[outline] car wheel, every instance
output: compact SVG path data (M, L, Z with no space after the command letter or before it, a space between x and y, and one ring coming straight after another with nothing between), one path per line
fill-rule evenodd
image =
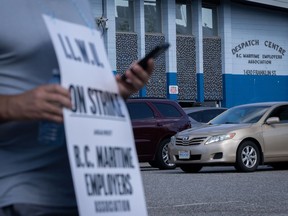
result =
M236 162L235 167L238 171L245 172L252 172L256 170L259 164L260 159L260 155L259 150L255 143L251 141L244 141L239 147L237 151Z
M157 152L156 155L156 161L155 159L158 168L161 169L175 169L176 167L177 166L173 163L171 163L169 162L168 145L171 139L166 139L161 142Z
M202 168L204 166L198 165L181 165L180 168L181 170L187 173L195 173L199 172Z

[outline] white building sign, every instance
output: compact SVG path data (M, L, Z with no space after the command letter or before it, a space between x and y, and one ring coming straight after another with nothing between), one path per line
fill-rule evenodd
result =
M250 75L283 75L287 73L288 63L288 57L287 48L280 44L274 41L267 39L247 39L249 40L242 41L235 45L234 46L231 51L233 56L233 65L234 71L239 74Z

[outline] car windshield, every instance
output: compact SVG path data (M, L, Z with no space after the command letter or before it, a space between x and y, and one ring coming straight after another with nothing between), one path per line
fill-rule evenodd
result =
M260 105L262 106L251 106L237 107L231 108L226 111L210 121L210 124L237 124L254 123L258 122L270 106L266 105L268 106Z

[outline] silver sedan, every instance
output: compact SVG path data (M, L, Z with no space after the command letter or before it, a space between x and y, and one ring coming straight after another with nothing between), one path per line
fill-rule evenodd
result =
M242 105L231 108L210 121L206 127L188 129L178 133L172 137L168 147L170 161L174 163L178 166L185 172L199 172L203 166L220 165L234 165L237 170L247 172L255 171L259 164L269 164L277 168L286 167L288 160L288 102L268 102L266 103L258 103Z

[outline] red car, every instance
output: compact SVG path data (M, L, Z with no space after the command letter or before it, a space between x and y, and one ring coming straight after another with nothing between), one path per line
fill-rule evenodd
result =
M178 132L191 127L191 124L188 116L177 102L172 100L166 99L137 98L132 99L127 99L127 106L131 118L136 146L139 162L148 162L152 167L156 167L160 169L172 169L176 167L175 164L168 162L168 152L167 147L171 137Z

